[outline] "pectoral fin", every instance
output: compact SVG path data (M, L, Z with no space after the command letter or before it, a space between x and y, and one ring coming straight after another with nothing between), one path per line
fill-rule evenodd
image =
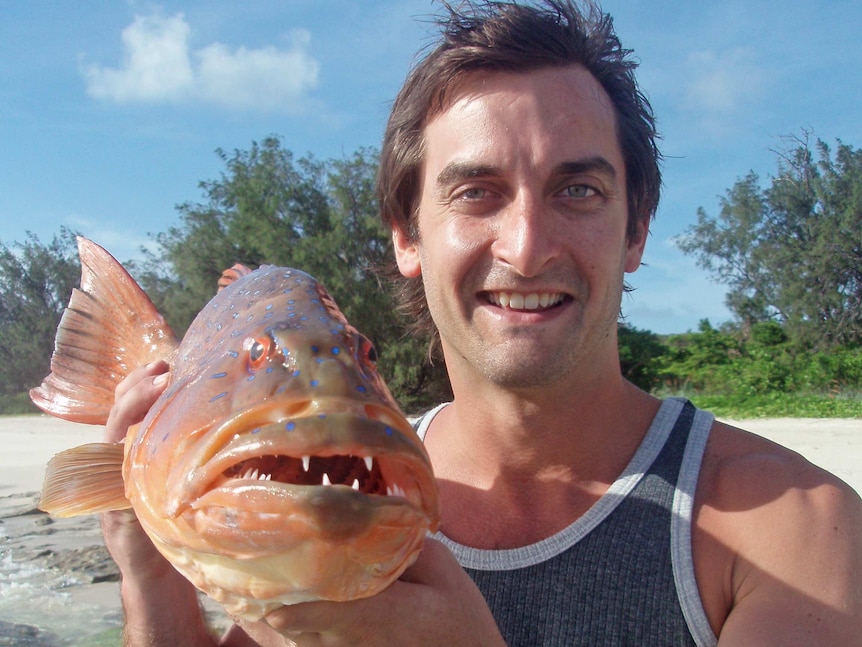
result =
M113 510L129 509L131 505L126 497L122 473L124 443L91 443L61 452L52 458L47 467L39 508L56 517L69 517Z

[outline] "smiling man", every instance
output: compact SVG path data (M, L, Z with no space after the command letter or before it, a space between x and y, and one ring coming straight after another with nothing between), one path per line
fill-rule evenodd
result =
M378 193L384 220L391 227L404 306L420 329L434 333L451 379L454 399L423 416L418 425L440 482L441 528L403 578L374 598L345 603L318 602L279 608L264 622L231 629L222 644L284 644L273 628L301 645L697 645L851 645L862 635L862 501L848 486L785 449L722 423L683 400L660 401L624 380L619 367L616 326L626 275L639 267L661 187L653 116L633 77L634 65L614 34L609 17L561 0L534 6L485 2L445 18L441 43L414 68L394 104L383 145ZM167 570L126 517L106 517L106 538L123 571L129 644L206 644L187 585ZM120 437L162 388L152 378L163 369L151 366L124 383L107 434Z

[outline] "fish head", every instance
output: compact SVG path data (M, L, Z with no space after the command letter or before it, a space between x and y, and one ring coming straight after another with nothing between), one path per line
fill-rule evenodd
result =
M236 614L255 619L278 605L318 599L346 600L373 595L389 585L417 557L426 533L436 530L439 514L436 484L427 453L376 369L376 352L371 341L352 327L320 284L305 273L284 268L264 267L226 287L202 310L180 345L169 385L128 444L125 481L129 498L153 542L182 573Z

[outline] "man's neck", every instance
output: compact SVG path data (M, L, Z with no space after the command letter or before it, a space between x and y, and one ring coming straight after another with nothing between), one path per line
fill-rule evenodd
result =
M480 388L461 392L432 422L425 440L440 484L443 509L443 532L457 541L478 547L514 547L543 539L573 522L605 493L634 455L658 408L660 402L621 379L598 389L543 394L542 398L510 393L482 394Z

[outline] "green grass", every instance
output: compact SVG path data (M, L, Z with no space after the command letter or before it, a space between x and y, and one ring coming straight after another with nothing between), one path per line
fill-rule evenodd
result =
M720 417L737 419L777 417L800 418L862 418L862 396L853 397L845 394L836 396L812 394L771 393L762 395L754 395L745 397L701 394L684 394L697 406L711 411Z

